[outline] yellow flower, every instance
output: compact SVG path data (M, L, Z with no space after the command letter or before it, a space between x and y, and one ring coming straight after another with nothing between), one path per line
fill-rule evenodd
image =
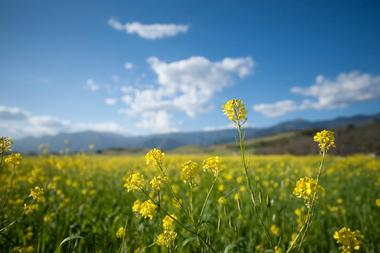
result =
M151 185L154 190L158 191L160 190L162 185L164 185L167 181L168 180L167 177L163 176L157 176L153 178L150 182Z
M24 207L23 207L25 214L29 214L34 212L34 211L38 210L38 206L39 208L38 204L24 204Z
M139 213L140 213L142 217L146 218L153 219L153 218L156 213L157 206L156 205L152 200L148 200L141 203L141 204L139 208Z
M185 183L192 180L192 179L196 173L199 167L199 166L197 163L190 160L182 164L182 179L183 179Z
M116 233L116 237L119 238L123 238L125 235L125 231L124 227L119 227L119 228Z
M4 162L9 165L12 164L15 166L16 166L20 165L22 158L21 154L19 153L13 153L9 155L5 158Z
M340 231L335 231L333 237L337 242L340 246L341 252L345 253L349 253L355 251L359 251L362 244L363 236L360 232L359 230L351 231L351 229L349 228L344 227L339 230Z
M270 228L271 233L276 236L279 236L280 234L280 228L274 224L272 224Z
M219 205L225 205L227 203L227 199L223 196L221 196L218 200Z
M218 191L222 192L226 189L225 188L224 184L219 184L218 187Z
M322 130L324 131L317 132L314 137L314 141L318 143L319 147L322 152L326 152L328 151L330 147L335 147L335 141L334 132L327 130Z
M151 165L151 164L160 166L161 168L162 164L163 158L165 154L160 150L156 148L155 148L151 150L145 155L146 163L147 165Z
M228 101L227 101L223 107L223 112L229 119L230 120L237 124L241 125L245 123L247 119L247 111L245 107L244 102L241 100L236 99L232 99Z
M318 185L316 180L312 178L308 177L303 177L298 180L295 187L293 191L293 195L294 195L298 198L303 198L307 207L309 208L315 193L318 191L322 191L324 189L319 185Z
M0 137L0 154L8 151L11 151L11 146L12 148L13 141L12 139L8 137L2 137L4 136Z
M133 205L132 207L132 211L136 213L139 213L140 211L141 206L141 202L140 200L136 200Z
M281 247L277 246L275 246L274 251L274 253L282 253L282 251Z
M176 232L172 231L165 231L160 234L156 236L155 241L155 242L158 246L162 246L167 247L169 248L173 243L176 238L177 234Z
M375 204L376 202L376 206L380 207L380 199L376 199Z
M138 173L133 173L126 178L125 179L124 187L126 188L128 192L133 191L139 191L143 188L145 183L143 174Z
M222 159L218 156L213 156L215 157L210 157L203 161L203 167L204 171L207 171L211 173L216 177L220 171L222 169L223 165Z
M170 231L174 231L175 229L175 223L174 219L173 219L168 215L166 215L164 219L162 221L162 225L164 230ZM176 219L176 216L172 214L171 216Z
M30 195L29 193L29 197L32 197L34 201L39 202L37 203L41 203L45 201L45 199L43 195L44 193L43 189L41 189L41 188L37 186L32 189L31 190Z

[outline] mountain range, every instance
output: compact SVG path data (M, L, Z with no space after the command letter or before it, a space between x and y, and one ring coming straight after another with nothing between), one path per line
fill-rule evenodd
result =
M88 146L91 144L95 145L95 150L120 149L140 149L158 147L164 150L170 150L185 146L197 146L206 147L231 143L236 140L236 129L225 129L223 130L184 132L180 132L142 136L125 136L113 133L88 131L72 133L60 133L56 135L49 135L37 137L27 137L15 140L13 150L18 152L27 153L33 153L38 152L38 146L41 144L49 144L49 152L59 152L67 148L74 152L83 151L88 150ZM325 129L340 129L350 127L357 127L380 122L380 113L373 115L358 115L350 117L341 117L330 120L316 121L310 121L299 119L285 122L268 127L262 128L253 128L249 127L244 129L245 133L245 139L260 138L288 132Z

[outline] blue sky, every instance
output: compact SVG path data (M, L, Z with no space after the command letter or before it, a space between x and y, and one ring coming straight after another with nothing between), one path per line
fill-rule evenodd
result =
M2 35L0 41L0 134L16 137L31 135L54 134L58 132L87 130L110 131L133 135L175 131L186 131L223 128L229 125L220 110L221 105L230 98L242 98L249 110L249 122L251 126L261 127L296 118L315 120L362 113L368 114L380 112L380 30L379 1L132 1L24 1L14 0L0 2L0 27Z

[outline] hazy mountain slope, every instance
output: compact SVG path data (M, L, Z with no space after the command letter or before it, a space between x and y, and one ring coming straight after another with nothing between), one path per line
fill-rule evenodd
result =
M112 148L146 148L159 147L166 150L188 145L203 146L208 146L233 142L236 138L236 130L232 129L226 129L224 130L189 132L182 132L144 136L139 136L127 137L112 133L103 133L90 131L73 133L63 133L53 136L29 137L21 139L15 140L14 150L21 152L38 152L38 144L50 144L50 152L58 152L67 147L72 151L76 151L87 150L89 144L94 144L97 150L102 150ZM361 115L352 117L339 118L331 120L319 121L314 122L302 120L296 120L284 122L270 127L262 128L245 128L245 134L246 139L256 138L285 132L326 128L330 129L334 129L351 126L358 127L372 122L376 122L380 120L380 114L369 116L365 116ZM69 143L67 145L63 144L66 139Z

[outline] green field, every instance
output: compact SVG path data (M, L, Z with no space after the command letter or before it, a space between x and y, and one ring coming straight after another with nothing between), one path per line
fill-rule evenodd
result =
M123 187L126 176L133 172L143 173L145 180L144 190L153 198L157 198L157 193L151 189L150 180L162 172L155 166L147 166L143 156L100 156L81 154L83 155L24 157L19 165L2 165L0 176L2 205L0 216L1 221L0 252L143 252L212 252L211 248L202 242L203 238L216 252L273 252L275 244L285 252L302 221L302 213L306 212L303 200L295 197L292 193L298 178L306 176L315 177L321 157L317 156L251 156L247 158L250 178L257 189L263 189L256 194L263 220L273 241L271 245L258 221L253 214L240 157L236 156L222 156L224 164L217 178L202 170L202 162L207 156L167 155L163 157L163 168L169 180L162 186L159 196L160 205L152 219L145 219L131 210L135 199L143 201L149 198L141 191L129 192ZM380 161L370 156L332 157L327 156L320 183L324 189L318 198L316 213L302 248L303 252L338 252L338 246L333 238L334 231L344 227L359 230L364 236L361 252L377 252L380 248L380 207L376 200L380 198ZM169 248L157 246L154 242L156 236L162 232L162 220L168 213L174 215L183 226L175 223L176 238ZM188 160L198 162L200 167L193 179L192 189L181 179L181 165ZM203 215L199 217L206 195L215 179L215 185L205 206ZM35 200L29 195L32 188L37 186L44 190ZM120 227L125 228L125 233L120 239L115 234Z

